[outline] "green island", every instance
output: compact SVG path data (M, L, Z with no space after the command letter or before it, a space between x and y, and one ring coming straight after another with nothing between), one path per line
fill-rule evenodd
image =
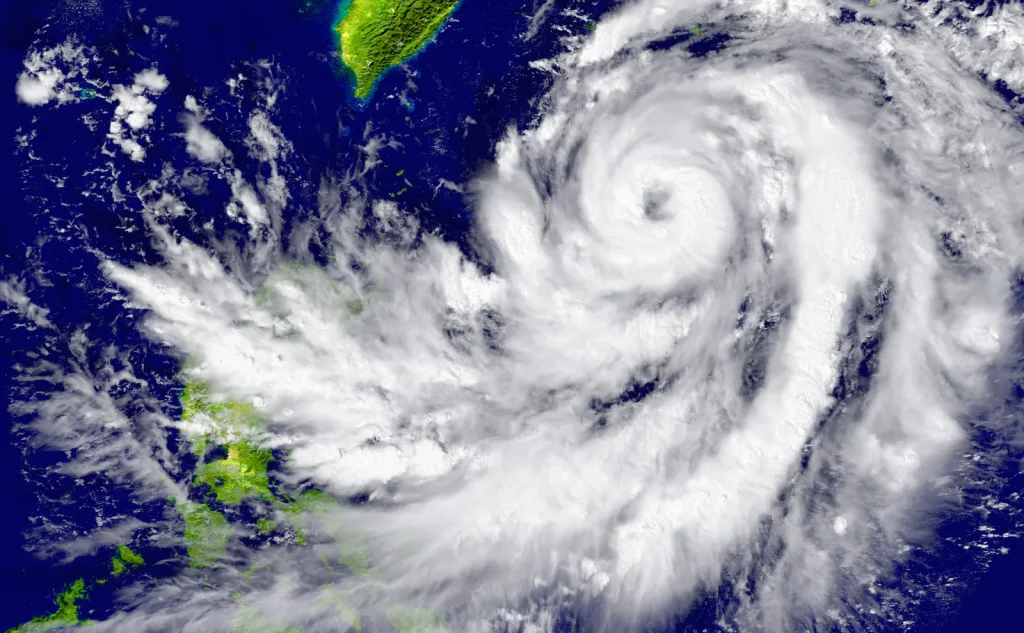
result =
M77 602L86 598L85 583L83 578L79 578L54 599L58 610L47 616L37 617L26 623L7 631L7 633L41 633L59 628L74 626L84 622L80 621Z
M330 494L314 489L291 492L272 486L268 466L276 458L266 444L269 421L254 404L230 400L196 375L198 360L188 358L183 369L183 389L179 398L183 428L192 453L199 460L185 496L167 498L185 526L181 533L191 568L210 568L227 557L229 544L234 536L287 538L296 547L307 546L310 534L316 534L318 546L328 545L334 549L318 555L323 565L333 572L335 562L354 576L367 576L373 572L370 558L361 539L336 520L341 504ZM344 320L360 316L365 304L354 292L344 290L319 267L296 265L284 266L268 279L255 298L258 307L287 317L290 295L296 289L330 297ZM25 623L6 633L38 633L90 623L79 619L78 601L85 599L87 586L85 578L78 580L56 597L57 611ZM263 616L258 610L244 603L245 586L264 565L257 565L242 574L241 583L231 594L231 600L242 603L230 633L302 633L302 629ZM401 633L445 631L441 615L400 605L387 611L388 618ZM110 559L110 573L89 582L98 585L123 578L146 563L142 556L123 543ZM361 631L360 611L345 601L337 588L325 593L345 630ZM255 501L260 508L252 525L240 525L232 510L247 501Z
M406 61L427 45L458 5L460 0L349 0L341 9L341 20L334 26L339 39L342 60L355 77L355 97L362 100L368 97L378 79L385 71Z
M78 617L78 610L77 601L87 598L85 579L79 578L55 598L55 602L58 607L57 611L47 616L37 617L30 621L8 631L7 633L40 633L54 629L70 627L81 624L89 624L89 621L80 621ZM111 559L111 575L115 577L120 576L145 564L144 558L126 545L122 544L118 546L114 555ZM105 585L110 579L106 577L102 577L95 580L96 585Z
M183 422L193 422L205 417L212 426L210 431L192 439L192 451L201 458L210 444L219 440L223 442L236 437L257 432L265 426L266 421L253 404L234 402L218 402L210 399L209 388L204 382L195 380L186 380L180 400Z
M226 445L227 456L222 459L207 462L201 465L193 481L194 487L203 484L208 485L218 502L234 505L239 504L245 498L254 497L269 501L275 498L269 488L269 479L267 475L267 465L274 459L270 450L257 447L246 441Z
M145 560L138 554L132 550L126 545L119 545L117 552L111 559L112 567L112 575L119 576L129 571L145 564Z
M172 497L172 502L184 521L185 527L183 535L191 566L201 568L211 566L226 555L228 541L231 535L231 529L224 514L210 509L208 505L191 502L187 500L180 501Z
M267 421L252 404L214 400L207 383L190 377L185 382L180 399L183 422L204 420L203 432L191 437L192 451L202 460L191 483L194 490L207 486L217 502L225 506L237 506L248 498L265 502L291 530L295 546L307 545L307 532L314 527L334 540L338 548L337 562L354 574L366 574L369 570L369 558L360 541L345 530L325 519L339 510L340 506L334 497L316 489L308 489L296 495L276 494L271 490L267 467L274 458L271 450L259 446L258 434L266 428ZM185 501L175 505L185 522L184 538L192 567L208 567L226 555L231 529L226 515L211 508L207 504ZM277 531L279 523L269 516L262 516L255 522L255 534L267 536ZM265 287L262 296L266 307L272 304L273 289ZM220 450L223 457L203 462L214 448ZM312 283L323 282L313 278Z
M372 573L371 559L361 540L336 521L341 506L335 497L315 488L291 493L271 487L268 465L276 458L263 444L269 420L252 404L219 399L212 386L188 373L195 361L187 361L186 378L180 400L183 423L197 422L189 438L193 452L200 461L188 496L203 495L207 487L219 509L237 506L249 498L263 503L265 509L250 528L242 527L242 531L265 537L275 533L289 533L294 546L307 546L310 533L328 538L334 549L332 558L322 553L319 557L326 569L334 571L334 561L358 577ZM208 567L225 557L233 529L229 516L197 501L173 501L185 524L184 538L192 567ZM358 316L363 307L362 301L336 289L338 284L321 271L293 265L277 271L257 293L256 305L273 313L287 314L288 295L295 287L329 296L350 315ZM254 608L244 604L243 587L262 566L255 566L243 575L243 586L232 593L232 600L243 602L230 633L300 633L301 629L265 617ZM403 605L395 605L386 610L387 618L399 633L446 633L443 617L438 613ZM325 589L324 599L333 605L344 630L362 631L360 612L344 600L336 589Z
M307 489L296 494L276 493L270 489L267 466L273 457L270 451L259 447L255 439L225 442L222 438L235 437L238 430L259 431L267 423L253 406L240 403L214 401L208 384L193 379L186 382L181 398L182 420L205 416L211 424L206 432L192 439L194 452L202 459L213 448L227 452L225 457L200 464L192 486L208 485L218 503L234 507L247 498L254 498L267 503L281 523L263 515L255 522L255 534L265 536L275 532L282 523L290 528L295 546L306 546L309 531L330 537L336 547L336 561L354 575L363 576L372 572L370 557L360 539L334 521L341 506L333 496L317 489ZM206 567L225 556L231 531L227 516L212 509L206 504L185 501L174 503L186 523L184 536L192 567ZM435 612L395 604L386 611L387 618L399 633L446 633L443 617ZM301 629L264 618L250 607L244 607L232 626L231 633L299 633ZM336 595L329 598L346 630L361 631L360 612ZM332 561L322 554L321 561L327 569L333 570ZM242 600L242 595L237 591L231 595L233 600ZM257 569L248 570L243 581L247 581Z
M368 554L359 540L349 533L345 528L333 524L325 519L340 509L340 505L334 497L315 489L302 491L297 497L289 498L276 504L277 509L281 511L286 521L292 528L295 534L295 544L304 546L307 540L306 532L315 525L321 531L333 539L338 548L338 563L357 575L366 575L369 571L370 563ZM326 567L330 568L329 561L323 560Z

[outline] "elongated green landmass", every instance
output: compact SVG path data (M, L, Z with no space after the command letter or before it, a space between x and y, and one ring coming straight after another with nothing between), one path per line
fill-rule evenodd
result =
M264 422L262 416L252 404L241 402L219 402L210 400L209 386L204 382L196 380L188 380L185 384L180 400L182 411L182 420L186 421L190 420L199 413L204 413L216 419L228 422L235 422L249 426L261 426Z
M356 77L355 96L364 100L370 93L375 83L386 70L402 63L417 53L428 44L456 7L460 0L351 0L335 30L338 34L342 60Z
M11 629L6 633L40 633L54 629L73 626L79 624L77 601L86 598L84 579L79 578L67 589L56 597L55 602L57 606L57 611L50 615L36 618L15 628Z
M181 515L185 523L184 537L191 565L198 568L207 567L215 563L226 555L228 541L232 532L225 515L210 509L206 504L198 504L187 501L175 501L175 507Z
M192 485L205 484L209 485L217 500L226 504L237 504L247 497L256 497L270 502L275 497L269 488L269 479L267 475L267 467L273 456L269 450L256 447L247 442L238 442L227 445L227 457L200 465Z
M115 556L111 558L112 568L112 575L119 576L131 569L137 568L145 563L144 559L126 545L120 545Z
M209 386L204 382L196 380L188 380L185 384L180 400L183 421L189 421L197 414L204 413L219 421L232 422L249 426L261 426L266 422L257 409L251 403L237 402L219 402L210 400Z
M340 506L334 497L319 490L313 489L308 489L299 494L296 503L301 510L307 512L322 516L338 510Z
M134 567L142 566L146 563L143 557L132 550L126 545L122 545L118 547L118 554L120 558Z
M427 610L398 605L387 608L386 617L399 633L447 633L443 618L440 614Z
M213 422L212 431L193 438L193 443L202 442L198 455L205 456L207 445L216 444L227 450L225 457L200 464L192 481L193 486L207 485L219 504L237 505L249 497L270 503L293 530L295 545L303 546L308 542L307 532L314 522L334 539L338 546L338 562L354 574L367 574L370 569L370 559L361 541L343 528L324 520L340 508L336 498L318 490L307 490L294 497L285 494L279 498L270 488L268 465L274 458L270 450L260 447L257 439L238 438L247 431L259 431L267 422L254 406L242 403L212 401L208 384L197 380L188 380L181 396L182 420L186 422L201 414ZM208 567L226 554L226 543L232 533L226 516L203 505L186 501L175 505L186 521L185 538L192 566ZM305 269L284 267L278 283L297 282L320 285L325 280L330 281L329 288L338 286L333 280L305 274ZM256 533L262 535L272 534L277 527L272 519L264 517L256 520ZM276 293L285 291L268 282L261 302L269 306L276 300ZM127 571L127 560L116 556L113 560L115 577ZM348 298L345 305L349 313L356 314L362 310L361 300Z

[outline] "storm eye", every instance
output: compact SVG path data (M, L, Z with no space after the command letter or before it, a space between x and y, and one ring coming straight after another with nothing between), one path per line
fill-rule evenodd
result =
M660 188L653 188L644 191L642 198L642 210L645 218L654 221L661 221L667 219L671 213L667 210L667 205L671 196L668 192Z

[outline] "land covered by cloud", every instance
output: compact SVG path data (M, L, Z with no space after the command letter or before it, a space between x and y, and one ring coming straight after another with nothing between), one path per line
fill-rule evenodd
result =
M970 67L973 56L940 48L949 37L911 8L878 7L874 24L838 24L834 8L813 2L778 10L756 2L690 3L681 8L641 1L612 14L556 65L561 74L533 126L509 130L495 150L494 164L471 184L478 258L419 228L398 205L359 196L357 174L323 179L315 222L329 233L334 257L326 267L293 243L287 254L278 240L289 187L276 162L288 146L268 113L251 115L248 146L273 175L254 189L230 168L231 155L191 103L181 139L191 156L233 182L228 212L248 222L249 245L215 250L179 238L153 213L149 226L164 261L150 266L104 263L106 277L146 314L146 333L196 361L186 374L226 401L252 403L269 421L265 445L289 451L280 477L296 487L312 481L341 498L362 498L327 515L366 544L374 573L345 579L346 602L366 609L401 603L443 613L453 631L550 630L565 609L587 612L587 630L628 630L664 616L726 580L752 588L735 594L725 617L738 629L784 631L830 626L861 631L906 619L936 578L895 574L901 564L932 547L937 512L960 512L984 501L963 492L964 480L987 481L991 457L975 450L979 427L1016 441L1018 423L997 410L999 384L1011 383L1019 346L1019 315L1011 297L1024 248L1019 220L1024 190L1024 131ZM713 57L695 57L682 48L650 45L697 21L730 34L729 45ZM267 598L319 608L297 580L275 586ZM9 283L17 307L45 324L46 314ZM37 407L42 423L57 416L58 401ZM916 20L911 36L892 27L898 19Z

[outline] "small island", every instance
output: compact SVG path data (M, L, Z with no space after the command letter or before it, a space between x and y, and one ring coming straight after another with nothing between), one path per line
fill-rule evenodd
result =
M335 30L338 34L342 60L355 77L355 97L362 100L368 97L380 76L388 69L404 62L416 54L429 42L459 4L460 0L346 0L347 5L342 8Z
M87 598L84 578L79 578L56 597L54 601L57 607L55 612L47 616L38 617L18 627L11 629L6 633L42 633L50 630L76 626L81 623L79 616L79 609L77 602Z

